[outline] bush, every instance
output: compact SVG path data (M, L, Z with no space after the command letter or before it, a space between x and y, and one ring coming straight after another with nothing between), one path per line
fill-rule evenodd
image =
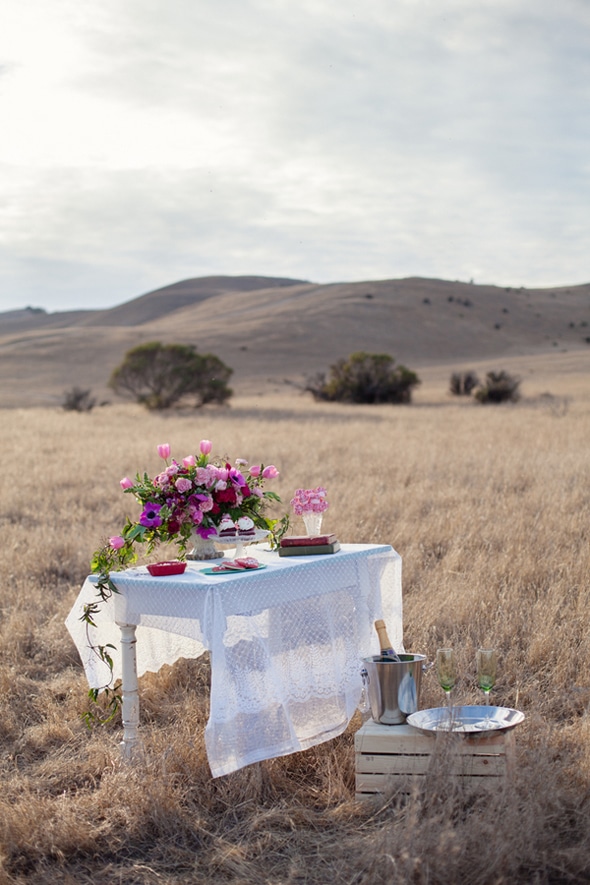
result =
M517 402L520 397L519 387L521 383L519 379L504 371L487 373L485 384L479 387L475 394L476 399L481 403Z
M92 410L96 403L96 398L91 396L91 389L82 389L75 386L64 392L62 404L63 409L69 411L87 412Z
M323 373L307 381L305 390L311 393L316 400L374 404L383 403L409 403L411 399L412 389L421 383L417 375L402 365L394 365L395 361L391 356L384 354L370 354L363 352L355 352L346 359L341 359L331 366L328 379Z
M152 410L168 409L187 396L195 396L195 408L207 403L224 404L232 394L232 390L226 385L233 370L228 367L214 354L199 354L193 345L171 344L165 345L159 342L147 342L128 351L122 364L114 370L109 381L109 386L120 394L134 397L137 402Z
M474 371L470 370L465 372L453 372L450 379L450 392L454 395L470 395L473 391L480 383L477 375Z

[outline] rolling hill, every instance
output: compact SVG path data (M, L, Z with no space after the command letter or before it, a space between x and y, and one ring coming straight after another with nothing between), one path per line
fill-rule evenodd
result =
M109 310L83 310L53 313L30 309L0 314L0 407L59 405L64 391L76 385L90 389L102 399L116 399L107 386L109 375L130 347L152 340L195 344L200 352L213 352L235 370L231 383L237 393L284 389L284 381L299 382L307 375L326 370L333 361L356 350L388 353L418 372L436 366L450 368L501 360L503 369L522 358L577 353L584 364L590 352L590 284L546 289L525 289L417 278L346 283L320 284L286 278L213 276L181 281L142 295Z

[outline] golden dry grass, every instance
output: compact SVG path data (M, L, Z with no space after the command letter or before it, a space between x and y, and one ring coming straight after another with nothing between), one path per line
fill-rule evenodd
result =
M153 416L133 406L108 407L84 415L47 409L3 411L0 434L4 463L1 480L0 768L0 883L167 883L253 883L257 885L435 883L581 882L590 880L590 736L588 660L590 656L589 538L590 484L590 387L572 376L572 397L533 398L515 406L483 407L444 398L409 407L351 407L316 404L306 399L237 399L231 409ZM208 693L208 659L180 662L141 679L143 760L132 768L119 764L120 724L88 733L80 718L86 706L86 683L64 621L86 574L92 550L119 526L131 501L119 493L119 477L157 466L156 444L168 441L179 456L192 451L203 436L231 454L277 463L282 473L277 489L286 501L298 485L326 484L331 504L324 524L344 541L391 543L404 559L405 648L432 656L442 642L456 647L462 676L456 699L476 703L474 651L482 643L499 648L501 669L493 700L524 710L528 719L517 731L518 768L511 783L489 795L467 794L442 772L405 800L394 794L373 803L355 803L353 735L359 716L343 737L303 753L255 765L215 781L210 778L203 742ZM423 679L422 706L438 706L443 699L431 673Z

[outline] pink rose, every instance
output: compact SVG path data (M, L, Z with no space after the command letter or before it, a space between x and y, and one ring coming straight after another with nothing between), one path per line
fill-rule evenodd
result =
M125 546L125 539L121 536L116 536L109 538L109 544L113 549L118 550Z
M161 458L166 459L170 456L170 450L171 452L170 445L167 443L161 444L157 446L158 453Z
M200 441L200 450L202 454L206 455L210 453L212 449L212 445L211 441L205 439Z
M183 493L189 490L193 486L190 480L184 477L180 477L176 480L175 485L176 489L180 492Z
M120 480L120 485L122 489L127 489L133 487L134 484L133 481L127 476Z
M279 472L274 465L269 465L263 469L262 474L263 479L273 479L279 477Z
M198 495L197 497L200 501L199 505L199 509L203 512L208 512L213 508L214 504L212 497L209 495Z

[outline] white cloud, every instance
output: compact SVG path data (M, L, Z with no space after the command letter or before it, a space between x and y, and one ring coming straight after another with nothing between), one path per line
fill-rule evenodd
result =
M588 280L585 240L590 211L590 172L586 154L590 133L590 6L583 0L484 0L475 5L468 0L306 0L297 4L281 0L175 0L53 0L50 10L43 0L13 1L0 65L0 113L7 126L0 147L0 182L6 199L0 210L0 274L4 274L0 310L29 301L59 308L78 298L86 267L90 283L85 290L95 305L125 300L149 288L204 273L265 273L297 276L323 281L416 274L519 284L557 285Z

